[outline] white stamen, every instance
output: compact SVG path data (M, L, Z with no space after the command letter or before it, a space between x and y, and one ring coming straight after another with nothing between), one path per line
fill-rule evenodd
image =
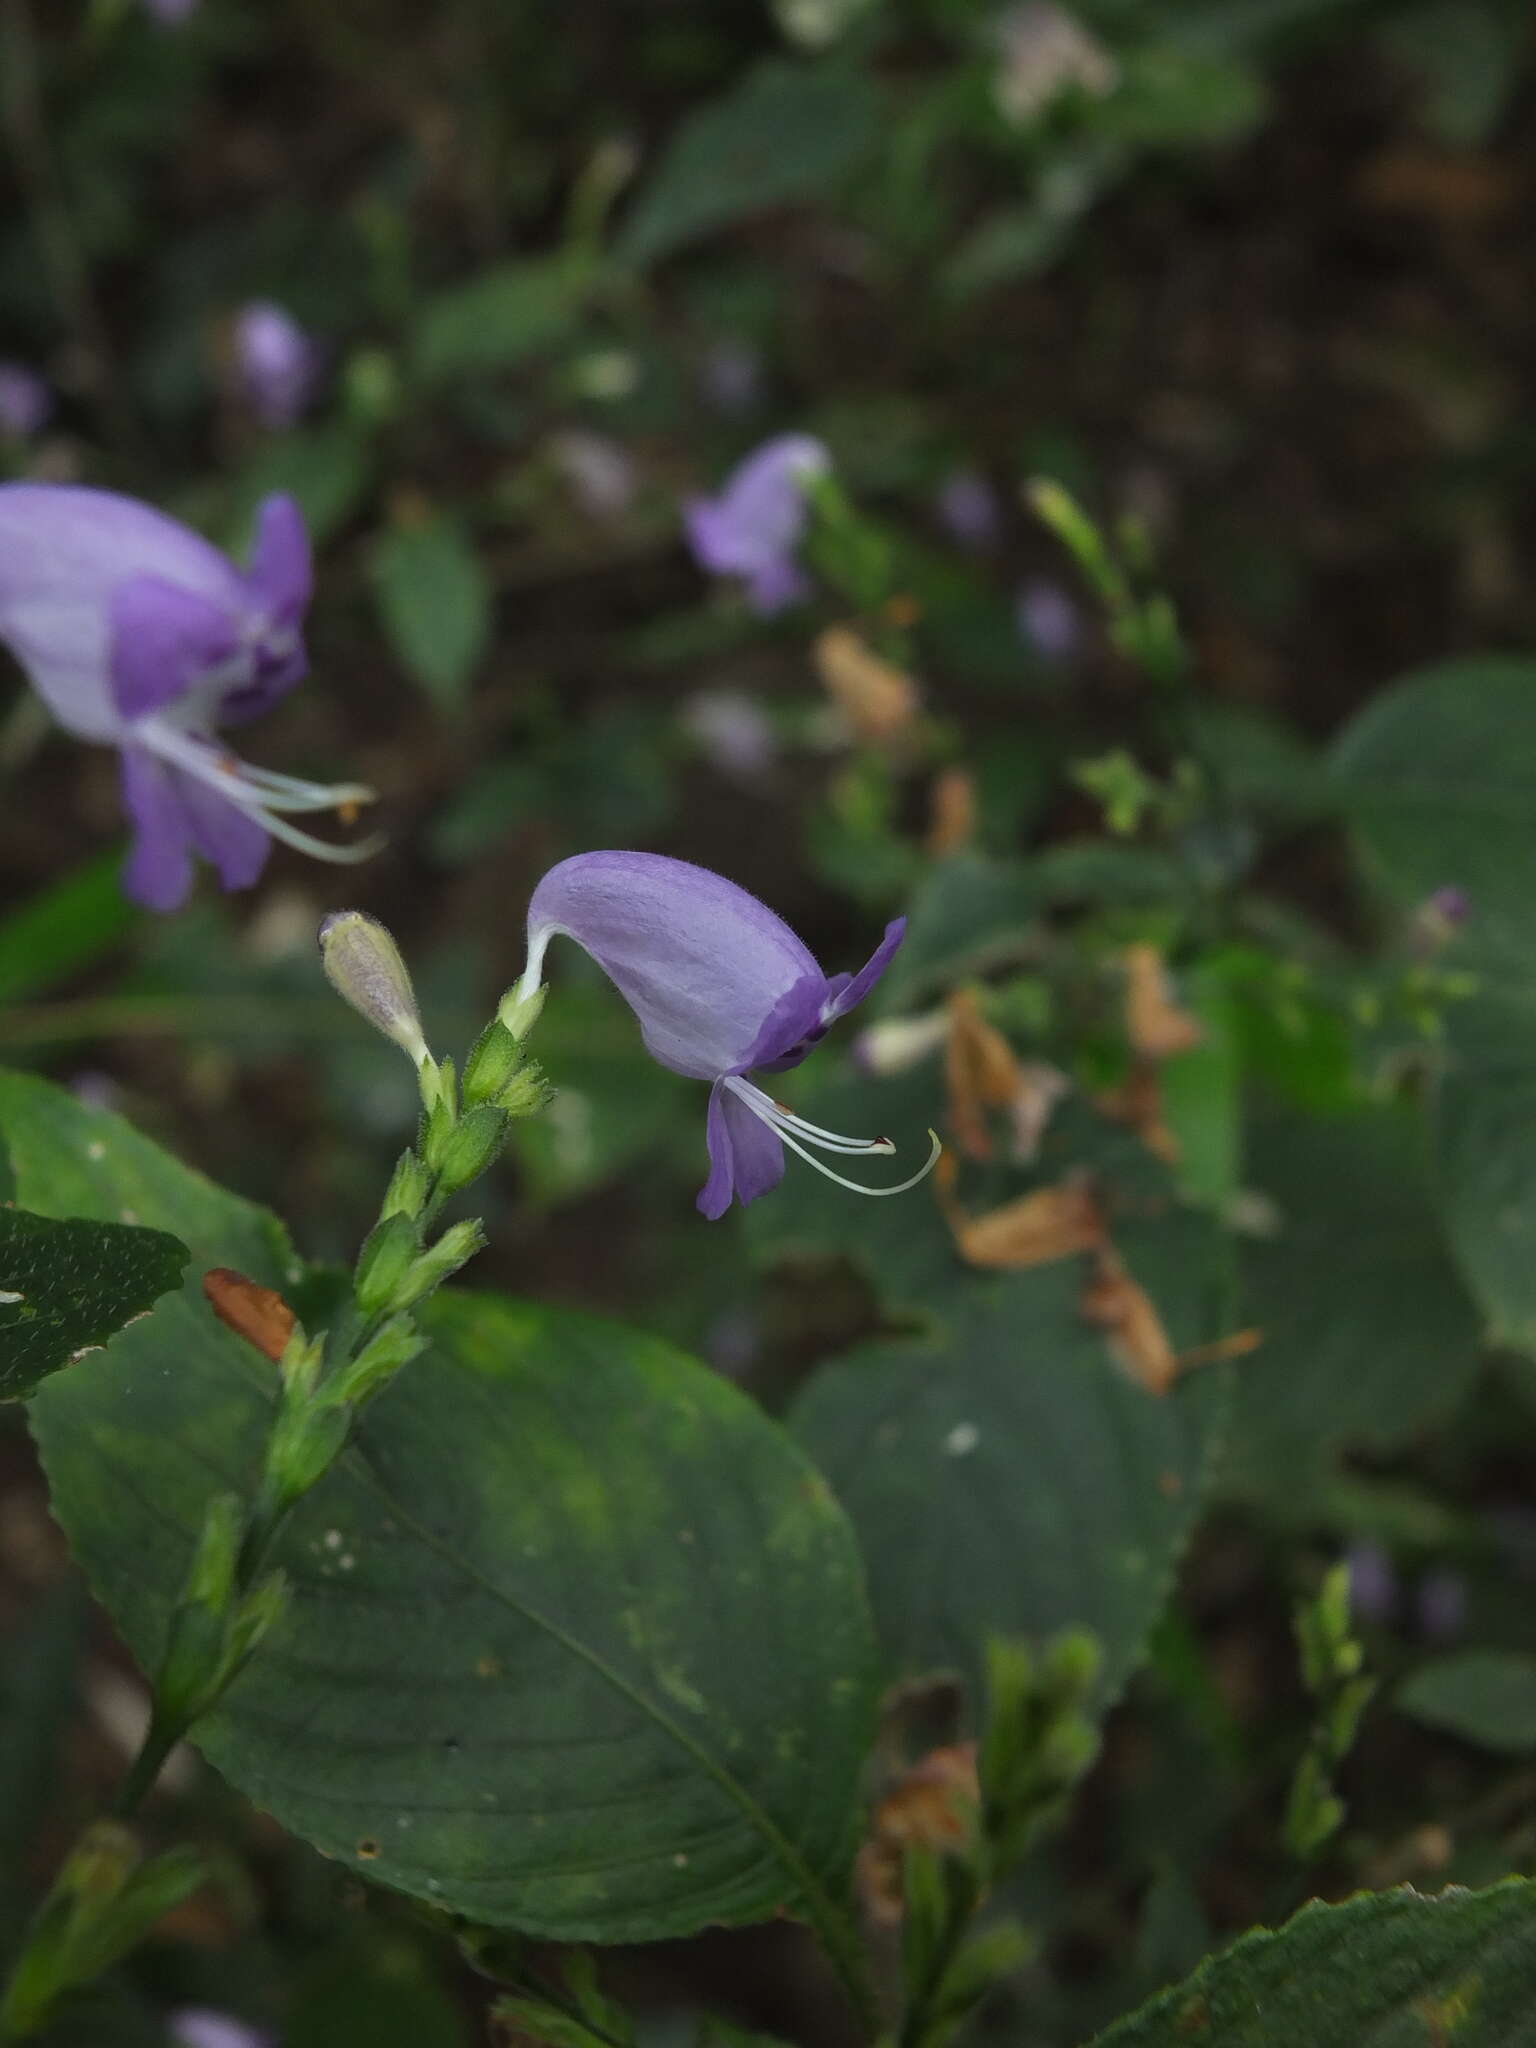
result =
M930 1129L931 1151L928 1159L920 1169L903 1182L887 1187L868 1187L844 1177L819 1160L799 1139L803 1138L821 1150L847 1154L894 1153L895 1147L889 1139L864 1140L847 1138L822 1130L778 1106L759 1088L737 1076L727 1076L724 1084L799 1157L831 1181L853 1192L878 1198L903 1193L920 1183L934 1167L943 1148L937 1134Z
M291 825L280 813L340 809L377 800L375 791L363 784L345 784L327 787L256 768L198 738L156 720L144 720L134 727L134 738L166 762L197 779L262 826L272 836L317 859L346 865L372 857L385 842L380 834L347 846L326 842Z

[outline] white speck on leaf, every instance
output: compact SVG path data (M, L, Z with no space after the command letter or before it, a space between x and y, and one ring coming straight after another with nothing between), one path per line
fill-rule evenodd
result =
M94 1162L99 1162L105 1157L106 1149L104 1142L95 1139L87 1145L87 1157Z
M944 1450L952 1457L963 1457L973 1452L980 1443L980 1430L973 1422L960 1422L944 1438Z

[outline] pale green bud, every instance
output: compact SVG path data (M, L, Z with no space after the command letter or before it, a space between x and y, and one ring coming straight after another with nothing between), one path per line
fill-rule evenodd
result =
M363 1017L404 1050L419 1067L428 1055L410 976L392 936L380 923L360 911L338 911L327 916L320 927L319 940L325 974L341 996Z
M503 1148L509 1119L506 1111L488 1104L480 1104L465 1111L441 1147L437 1165L440 1189L445 1194L454 1193L469 1185L492 1165Z
M365 1318L393 1309L405 1278L421 1248L416 1222L397 1211L381 1220L372 1230L359 1253L354 1272L354 1296Z
M476 1219L460 1222L450 1227L436 1244L421 1254L411 1269L400 1291L396 1306L401 1308L413 1306L466 1264L487 1242L480 1221Z
M514 985L503 997L498 1008L498 1020L514 1040L520 1043L527 1038L538 1020L543 1008L547 992L545 984L526 990L520 982Z

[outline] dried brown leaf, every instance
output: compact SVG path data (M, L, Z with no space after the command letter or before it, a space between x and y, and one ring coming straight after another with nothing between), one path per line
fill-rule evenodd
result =
M827 628L814 643L813 656L822 684L860 740L883 742L903 734L913 723L919 707L919 692L911 675L873 652L851 627L840 625Z
M293 1312L279 1294L232 1269L216 1268L203 1274L203 1291L214 1313L229 1328L275 1364L280 1359L297 1321Z
M1131 1049L1146 1060L1161 1061L1193 1049L1203 1041L1204 1032L1200 1022L1175 1002L1164 961L1156 946L1139 944L1127 948L1123 957L1126 977L1125 1026Z

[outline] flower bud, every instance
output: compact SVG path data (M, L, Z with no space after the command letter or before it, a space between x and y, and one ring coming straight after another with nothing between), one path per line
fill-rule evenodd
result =
M401 1308L414 1306L469 1261L487 1242L480 1222L476 1219L460 1222L450 1227L436 1244L421 1254L412 1267L401 1289L397 1304Z
M410 976L394 940L383 926L363 912L341 911L328 915L320 927L319 940L324 971L339 994L369 1022L404 1050L419 1067L428 1056Z
M381 1206L381 1219L397 1214L412 1218L420 1216L430 1190L431 1174L413 1150L406 1150L398 1161Z
M489 1104L480 1104L466 1110L441 1145L438 1157L433 1162L437 1167L440 1192L452 1194L468 1186L492 1165L502 1150L509 1120L505 1111Z
M506 1083L512 1078L522 1057L517 1039L499 1019L493 1020L477 1041L466 1061L462 1081L463 1100L468 1105L494 1101Z
M393 1307L405 1277L421 1249L416 1223L403 1213L396 1212L382 1219L371 1231L357 1258L354 1279L354 1293L359 1308L366 1317L378 1315Z

